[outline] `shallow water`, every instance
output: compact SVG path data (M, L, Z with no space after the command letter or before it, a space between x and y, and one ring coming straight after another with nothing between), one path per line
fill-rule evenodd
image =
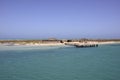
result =
M120 47L118 44L117 46L111 45L103 45L96 48L82 48L66 47L62 47L52 48L44 47L44 49L41 49L33 47L28 49L29 48L19 49L12 49L6 48L2 50L2 48L1 47L0 54L0 80L119 80L120 78Z

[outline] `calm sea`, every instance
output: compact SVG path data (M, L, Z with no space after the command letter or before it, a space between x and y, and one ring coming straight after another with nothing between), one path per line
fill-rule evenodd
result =
M34 48L30 48L28 50L26 46L24 49L15 49L17 48L11 49L3 49L3 51L1 47L0 54L0 80L120 80L120 45L116 44L112 45L103 45L96 48L84 48L64 47L56 47L58 48L53 47L51 48L45 47L41 49L38 49L41 47Z

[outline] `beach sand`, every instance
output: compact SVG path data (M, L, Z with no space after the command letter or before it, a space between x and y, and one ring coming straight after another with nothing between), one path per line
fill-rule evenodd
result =
M85 42L67 42L67 45L64 44L66 43L31 43L33 42L24 44L15 43L11 44L7 43L2 44L1 42L0 45L0 50L16 50L17 49L22 50L35 49L51 49L56 48L67 47L71 47L69 46L76 44L82 45L86 44L84 45L89 44L96 44L100 45L111 44L120 44L120 41L107 41L105 42L101 41L103 42L94 41L90 42L92 41L86 41L88 42L83 43Z

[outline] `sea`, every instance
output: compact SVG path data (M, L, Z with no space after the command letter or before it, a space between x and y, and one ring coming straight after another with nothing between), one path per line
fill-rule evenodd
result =
M26 46L28 47L22 46L0 46L0 80L120 80L120 44L113 44L111 45L101 45L97 47L87 48L76 48L72 46L70 47L64 47L60 46L56 47L45 47L47 46L42 47L38 46Z

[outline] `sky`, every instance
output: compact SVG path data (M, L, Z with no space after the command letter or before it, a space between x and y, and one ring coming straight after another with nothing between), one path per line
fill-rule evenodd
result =
M105 38L109 39L111 38L120 39L120 0L0 0L0 39L37 39L54 38L58 38L62 39L67 38L75 39L84 38L98 38L96 39Z

